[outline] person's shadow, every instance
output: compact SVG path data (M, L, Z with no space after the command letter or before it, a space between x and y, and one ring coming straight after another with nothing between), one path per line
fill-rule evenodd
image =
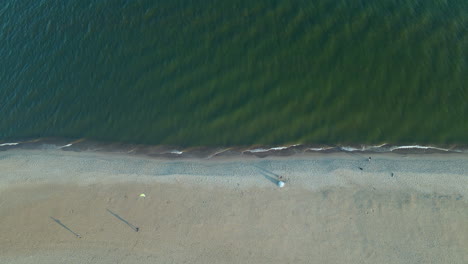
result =
M124 219L120 216L108 209L106 209L107 211L119 220L121 221L127 225L131 228L136 232L140 231L139 230L139 227L135 226L127 221L127 220Z
M69 228L65 225L59 220L53 217L50 217L52 220L61 226L65 229L72 233L74 235L78 238L81 238L80 234L76 233Z
M277 185L281 178L281 176L256 165L252 165L255 167L259 169L263 177L271 182L275 185Z

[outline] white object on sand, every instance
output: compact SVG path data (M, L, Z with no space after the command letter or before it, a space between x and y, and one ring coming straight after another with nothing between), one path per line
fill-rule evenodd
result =
M138 196L145 198L147 196L143 193Z
M285 183L286 182L281 181L278 181L277 185L281 188L284 187Z

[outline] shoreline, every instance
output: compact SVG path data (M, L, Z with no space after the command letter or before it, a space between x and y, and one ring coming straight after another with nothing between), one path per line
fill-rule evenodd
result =
M9 171L9 176L4 175L0 179L0 185L10 182L20 182L26 177L28 181L42 183L63 183L112 181L121 182L147 182L173 180L172 183L180 183L175 178L181 178L190 183L196 183L192 179L201 178L209 184L220 184L228 188L233 179L260 187L277 187L274 183L280 175L291 184L300 183L305 189L316 190L321 186L317 181L325 186L346 185L341 177L345 176L365 185L374 182L394 183L394 187L400 187L398 181L411 179L413 182L405 182L407 187L418 188L419 181L435 180L432 188L437 187L435 181L445 179L454 181L453 175L457 176L456 180L468 181L468 155L460 153L407 154L385 153L373 153L371 160L365 155L343 152L297 154L293 156L281 157L274 156L263 158L248 156L219 156L210 158L158 159L153 157L116 152L84 151L80 152L51 149L36 149L30 150L14 149L0 152L0 164L15 164L17 165L1 167L4 173ZM453 188L464 193L464 197L468 197L468 191L460 187L465 185L453 183ZM31 175L35 171L49 171L48 175L43 174ZM79 175L82 177L73 177L69 175Z
M393 153L373 154L371 160L347 153L335 153L264 158L242 157L218 157L210 159L163 159L115 153L15 149L0 152L0 233L1 263L63 263L64 259L81 262L114 263L120 261L127 263L225 263L330 263L345 262L368 263L464 263L467 257L465 249L468 243L466 219L468 215L468 155L452 154L397 155ZM286 186L280 189L276 184L279 175L285 178ZM111 211L133 226L140 228L138 232L106 210ZM70 230L64 229L54 218Z
M255 158L276 157L284 157L320 154L325 154L348 153L362 155L385 153L408 154L426 154L445 153L452 154L457 153L464 154L468 153L468 146L464 145L426 145L422 144L400 145L386 143L371 145L358 144L350 145L303 144L290 144L274 146L256 145L247 146L209 147L205 146L193 147L186 147L163 145L152 145L97 141L84 139L48 138L37 138L24 140L0 142L0 151L5 151L17 149L30 150L59 150L77 152L94 152L127 154L132 155L163 159L208 159L218 157L235 157L237 156L246 157L250 156Z
M313 191L328 187L345 187L349 185L357 185L365 187L394 188L408 188L424 192L459 193L464 199L468 199L468 190L463 186L468 186L468 155L459 153L406 154L386 153L374 153L370 162L368 156L345 153L315 153L281 157L258 158L249 156L214 157L210 159L193 158L177 159L159 159L152 157L113 152L80 152L51 149L31 150L16 149L0 152L0 168L3 172L0 178L0 188L9 184L40 183L52 184L59 183L77 183L86 185L103 182L120 183L124 182L151 183L155 182L195 185L206 184L206 187L215 186L229 188L248 187L277 188L276 183L281 175L289 187L294 186ZM35 174L34 171L45 172Z

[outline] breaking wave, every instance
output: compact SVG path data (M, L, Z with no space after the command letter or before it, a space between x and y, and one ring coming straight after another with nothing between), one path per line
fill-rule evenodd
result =
M349 152L376 153L410 153L418 154L441 153L468 153L468 146L448 146L416 145L394 145L385 143L374 145L326 145L294 144L278 146L264 146L246 147L242 146L224 147L199 147L185 148L174 146L129 144L114 142L114 143L84 140L86 139L75 140L41 138L32 140L20 142L8 142L0 143L0 151L6 151L12 149L53 149L65 151L88 151L103 152L120 153L132 155L144 155L153 157L172 158L205 158L243 156L263 157L272 156L287 156L311 153L326 153Z

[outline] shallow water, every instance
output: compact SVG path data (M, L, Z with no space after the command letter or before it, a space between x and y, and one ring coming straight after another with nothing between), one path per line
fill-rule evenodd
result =
M463 0L447 1L352 1L348 0L290 1L99 1L83 0L58 1L7 0L0 10L0 141L36 137L88 138L97 140L185 146L202 145L231 145L304 143L321 144L391 143L396 144L468 144L468 138L468 68L468 2Z

